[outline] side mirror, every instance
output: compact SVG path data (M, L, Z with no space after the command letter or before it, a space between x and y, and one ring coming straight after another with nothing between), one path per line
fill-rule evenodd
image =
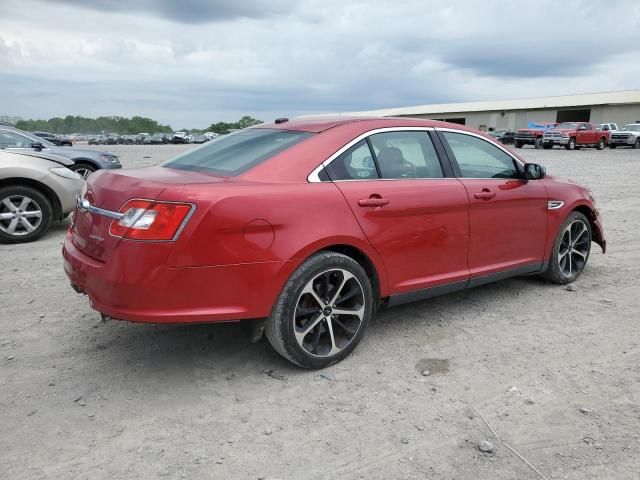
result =
M32 142L30 146L36 150L41 151L43 148L44 150L44 145L40 142Z
M528 180L535 180L542 179L546 174L546 168L538 164L532 163L527 163L524 167L524 178Z

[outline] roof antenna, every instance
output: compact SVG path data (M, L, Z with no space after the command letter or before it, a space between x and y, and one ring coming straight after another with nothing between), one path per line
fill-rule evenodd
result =
M282 118L276 118L275 120L275 124L279 124L284 123L289 121L289 119L285 117L280 117Z

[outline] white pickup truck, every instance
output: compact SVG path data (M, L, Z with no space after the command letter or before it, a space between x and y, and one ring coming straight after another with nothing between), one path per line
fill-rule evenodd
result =
M609 143L609 147L613 149L619 146L621 147L626 146L631 147L636 149L640 149L640 123L636 123L634 124L629 124L625 125L619 130L615 130L611 132L611 137Z

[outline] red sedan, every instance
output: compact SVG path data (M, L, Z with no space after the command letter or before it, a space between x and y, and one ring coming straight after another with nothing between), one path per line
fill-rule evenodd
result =
M574 281L586 267L592 240L606 250L605 236L592 194L584 186L545 175L543 166L527 163L491 137L459 125L407 118L322 118L275 122L223 136L154 167L97 172L89 178L63 245L64 268L76 291L88 294L92 307L108 317L136 322L187 323L263 319L268 340L278 353L302 367L321 368L345 358L356 346L377 309L469 288L518 275L538 274L560 285Z

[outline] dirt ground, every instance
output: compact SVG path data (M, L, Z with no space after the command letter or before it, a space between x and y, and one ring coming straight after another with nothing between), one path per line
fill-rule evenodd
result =
M15 246L0 245L0 479L204 478L236 479L542 479L494 436L482 418L547 479L638 479L640 470L640 193L638 178L640 150L537 151L527 147L521 151L526 160L544 163L551 174L568 177L592 187L604 218L610 251L604 256L594 243L589 265L573 291L532 278L519 278L381 312L354 353L340 364L317 373L299 370L273 352L265 340L252 345L244 325L158 326L101 321L84 296L74 293L63 274L60 250L67 224L58 225L38 243ZM127 167L156 163L190 146L110 146ZM482 453L477 445L486 439L496 447L494 453Z

